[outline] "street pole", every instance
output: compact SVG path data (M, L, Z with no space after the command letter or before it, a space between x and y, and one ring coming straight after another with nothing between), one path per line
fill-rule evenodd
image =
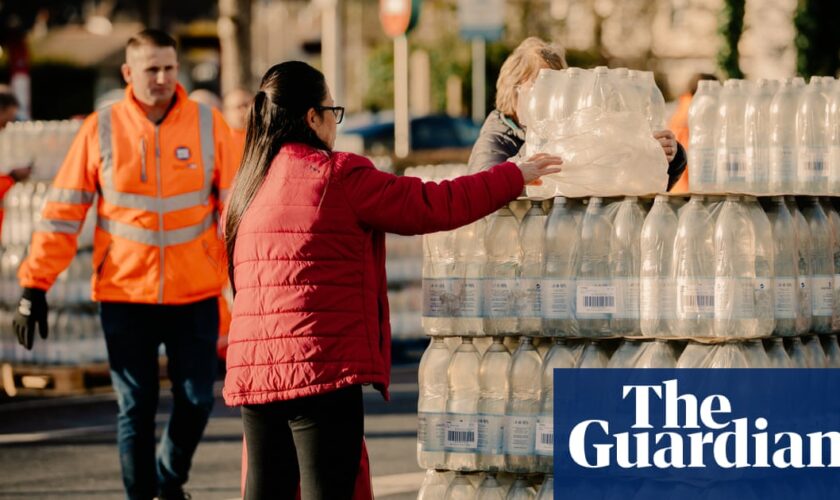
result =
M486 41L480 37L475 37L472 42L472 118L475 123L482 123L486 115Z
M395 155L400 158L408 156L410 149L409 108L409 96L408 87L409 83L408 66L408 44L406 35L401 35L394 38L394 69L395 75L394 84L395 106Z
M319 0L322 7L322 59L325 77L333 98L338 105L345 105L343 73L340 54L342 53L342 21L340 13L338 0Z

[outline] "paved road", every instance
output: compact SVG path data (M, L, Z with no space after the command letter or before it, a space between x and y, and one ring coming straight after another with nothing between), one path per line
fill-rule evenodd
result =
M115 441L116 402L112 393L93 396L6 402L0 405L0 499L120 499L122 492ZM406 500L414 498L423 476L415 461L417 373L415 365L394 368L391 402L387 403L374 391L366 391L366 433L377 500ZM227 500L239 497L239 483L242 427L237 411L226 407L219 398L202 443L199 447L187 488L196 500ZM160 431L172 402L167 391L163 390L158 418Z

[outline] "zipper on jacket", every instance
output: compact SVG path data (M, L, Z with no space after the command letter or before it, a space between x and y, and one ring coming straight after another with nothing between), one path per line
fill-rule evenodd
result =
M163 303L164 296L165 264L164 223L162 205L162 182L160 144L160 128L158 124L155 127L155 160L156 168L157 190L156 194L158 201L156 208L158 216L159 248L159 264L160 268L159 275L159 292L158 303Z
M140 143L141 167L141 174L140 178L143 183L147 182L147 147L146 143L145 138L141 138Z

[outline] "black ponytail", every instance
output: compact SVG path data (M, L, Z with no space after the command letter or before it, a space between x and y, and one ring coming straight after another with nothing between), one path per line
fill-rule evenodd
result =
M267 176L270 166L283 144L291 142L300 142L319 149L330 150L307 123L306 116L309 110L321 105L327 97L327 88L323 73L303 62L292 61L275 65L266 72L248 114L244 155L227 202L224 219L225 241L228 258L228 272L234 295L236 291L233 273L233 261L237 232L243 216Z

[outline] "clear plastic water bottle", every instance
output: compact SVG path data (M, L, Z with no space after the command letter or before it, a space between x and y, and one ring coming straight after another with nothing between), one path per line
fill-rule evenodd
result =
M462 228L457 231L455 241L456 266L459 270L458 276L463 276L464 280L461 295L460 316L456 321L456 331L463 335L482 335L484 330L482 273L486 262L486 254L484 246L484 238L486 227L486 222L482 219Z
M422 323L424 331L429 335L456 335L456 319L460 314L460 294L464 281L457 276L454 247L454 232L439 232L423 236L424 248L423 277L423 310Z
M743 350L749 368L772 368L772 363L767 353L761 340L757 339L750 339L743 343Z
M819 333L832 333L832 316L834 309L834 293L833 289L834 273L834 257L831 225L816 197L809 197L804 200L802 207L802 212L809 226L811 238L811 265L812 305L812 331Z
M799 336L795 336L789 339L788 353L791 363L791 368L796 368L801 369L810 367L807 353L800 337Z
M747 170L753 174L750 191L755 194L764 194L769 192L770 186L770 110L775 91L772 80L760 79L749 96L746 105L745 120Z
M818 335L803 336L803 343L809 362L809 367L821 369L827 367L827 359Z
M658 339L651 341L645 341L640 351L633 368L638 368L642 369L649 368L675 368L676 362L673 349L669 343L663 340Z
M553 474L547 473L545 477L536 497L536 500L554 500L554 481Z
M693 196L680 212L673 249L674 270L676 289L675 321L670 329L675 335L687 337L712 337L714 332L715 294L715 257L714 220L704 204L704 198L700 196Z
M446 451L446 468L457 471L476 470L476 463L478 419L477 410L479 395L479 371L481 359L471 337L464 337L461 344L451 356L447 371L448 391L446 406L446 431L444 444Z
M519 333L528 335L537 336L541 335L542 326L541 295L547 217L542 207L542 201L533 201L520 226L520 239L522 250L522 260L517 298L520 300L515 309L519 312Z
M729 342L715 346L711 357L707 359L708 365L703 368L748 368L749 366L741 343Z
M828 85L829 125L829 177L830 181L829 188L829 192L831 196L836 196L840 195L840 81L836 80Z
M793 79L786 79L773 97L770 109L770 190L775 193L790 194L794 193L796 189L797 158L796 149L796 129L795 125L798 107L799 94L795 87Z
M626 111L626 107L621 94L616 85L616 78L605 65L594 68L594 79L592 95L589 105L600 108L605 111L612 112L619 112Z
M832 324L832 331L836 333L840 330L840 214L834 206L830 198L823 198L819 201L829 221L831 228L833 247L834 274L833 285L834 299L833 303Z
M442 337L435 337L422 356L419 368L418 427L417 460L420 468L442 468L446 466L444 444L446 428L447 373L450 357L450 353Z
M445 493L444 500L474 500L476 494L476 490L468 477L459 471L451 481Z
M784 336L791 336L796 334L796 320L799 309L798 302L799 298L798 289L798 255L796 244L795 222L786 205L783 197L779 196L771 198L767 213L770 223L773 241L774 259L774 276L775 288L774 301L775 335Z
M797 270L799 295L798 302L799 310L797 317L796 331L799 335L811 332L813 311L812 302L812 251L811 234L809 225L799 208L794 197L790 196L785 198L787 206L795 222L798 262Z
M645 214L636 197L626 197L619 205L613 222L610 243L610 250L609 259L611 278L616 291L616 312L612 316L610 326L613 334L622 335L633 335L639 333L640 304L640 287L639 283L641 259L640 253L641 249L640 244L642 229L645 219Z
M504 487L497 479L495 474L487 474L481 483L477 491L476 500L505 500L506 494Z
M516 479L510 489L506 498L506 500L534 500L536 496L536 493L534 489L529 483L525 476L519 475Z
M837 335L825 335L820 337L823 342L823 347L825 354L828 368L840 368L840 344L838 344Z
M564 71L567 78L566 85L562 93L561 99L556 104L554 115L554 119L557 121L563 120L569 117L584 106L589 100L588 76L584 70L580 68L569 68Z
M828 170L827 166L828 154L828 102L821 90L821 86L817 77L813 77L800 98L796 118L797 156L797 176L799 193L817 196L824 193L828 186Z
M597 342L587 342L577 362L577 368L606 368L609 361L609 357L606 353L604 346Z
M755 234L755 273L754 294L755 312L757 320L757 334L762 337L771 335L775 327L775 319L774 314L775 308L774 261L775 257L773 237L769 219L755 197L747 196L744 200L749 212Z
M487 257L483 275L484 323L484 330L487 335L497 336L517 333L518 321L518 313L516 309L516 299L522 255L522 251L519 238L519 224L509 207L503 207L490 219L485 238L485 245Z
M744 192L748 190L747 180L753 178L752 173L747 170L745 142L745 114L746 100L741 86L742 80L730 79L725 82L720 95L719 116L719 130L716 166L717 170L716 184L721 192Z
M517 349L513 356L509 373L509 394L507 403L505 427L505 460L506 470L510 472L525 473L534 470L536 465L535 442L536 422L540 407L541 367L541 359L530 337L523 336Z
M780 337L774 337L768 340L768 345L766 350L768 358L770 362L770 368L791 368L791 361L785 349L783 339Z
M634 367L642 348L647 344L641 340L624 339L610 358L606 368L615 369L628 369Z
M715 227L715 254L717 258L715 269L714 329L716 337L755 337L758 332L754 293L756 240L755 233L749 212L738 196L728 196L722 208Z
M569 347L564 339L558 338L543 360L542 369L540 399L540 409L536 424L535 449L537 457L537 466L536 471L546 473L553 472L554 436L554 428L553 421L554 409L553 405L554 395L554 369L574 368L576 364L574 353Z
M657 195L654 204L643 223L640 242L641 259L640 270L640 330L644 336L666 336L672 334L668 324L674 320L675 312L673 270L673 251L677 230L677 217L670 205L668 197L663 195Z
M689 342L678 359L677 368L681 369L690 368L708 368L709 363L715 352L716 346L694 342Z
M449 483L448 473L431 469L426 471L423 483L421 485L418 495L417 500L439 500L445 497L445 496Z
M482 358L479 373L478 430L477 465L480 470L489 471L503 471L505 463L504 448L504 425L508 392L508 374L511 362L511 356L501 337L496 337Z
M643 72L643 77L648 89L649 100L648 104L649 108L649 121L652 131L661 131L667 129L665 100L660 90L655 81L654 72Z
M579 262L576 284L576 316L581 336L588 337L606 336L610 334L610 318L616 311L616 290L610 278L609 253L612 229L601 198L593 197L589 202L584 218L581 224Z
M575 297L575 265L578 246L579 228L566 198L557 196L546 223L544 268L543 275L541 307L543 318L543 330L545 335L555 336L560 335L576 335L577 328L573 313Z
M698 88L689 107L688 120L690 134L689 139L689 146L687 151L689 168L689 184L693 191L700 193L715 190L716 174L716 151L717 147L718 99L721 87L718 81L702 80L698 82Z

